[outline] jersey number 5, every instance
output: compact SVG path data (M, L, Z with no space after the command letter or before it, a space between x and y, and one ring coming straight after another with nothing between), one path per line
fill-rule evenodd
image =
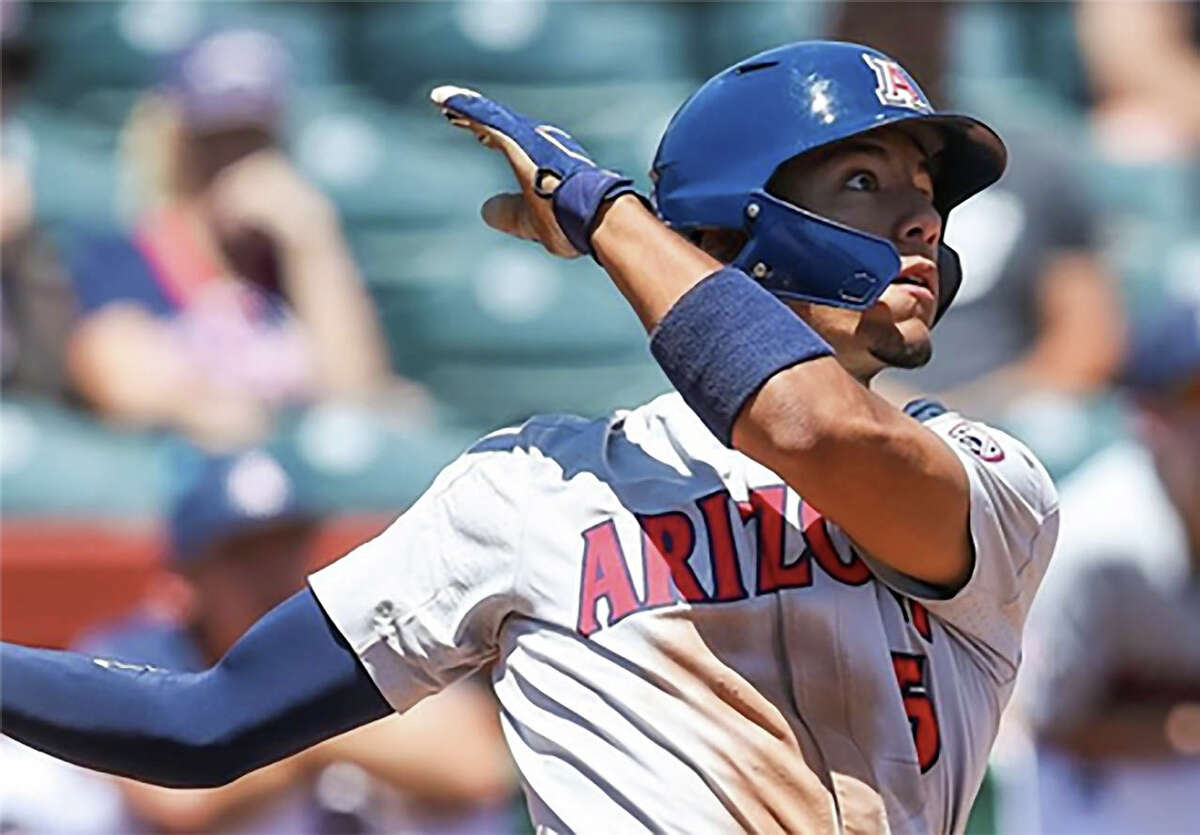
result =
M925 773L935 764L940 753L940 732L934 707L925 684L924 677L926 657L922 655L893 652L892 659L906 714L909 720L921 772Z

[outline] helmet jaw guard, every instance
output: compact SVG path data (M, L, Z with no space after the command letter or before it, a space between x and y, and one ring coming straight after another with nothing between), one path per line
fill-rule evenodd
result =
M764 287L777 296L859 309L871 307L900 268L900 258L895 247L884 239L855 230L801 209L760 190L752 192L745 208L745 226L750 238L731 264L760 281Z
M871 307L899 269L899 254L889 241L845 226L766 194L765 186L777 168L789 159L886 125L925 126L938 131L944 142L934 186L934 203L944 222L951 208L996 181L1005 168L1004 144L989 127L969 117L934 111L917 85L894 60L870 48L847 42L800 42L760 53L718 74L698 90L676 113L663 137L654 161L655 203L663 220L677 229L716 228L743 229L749 240L732 264L762 281L765 287L779 296L856 309ZM957 255L943 244L937 253L941 287L937 317L944 313L962 281Z
M878 300L900 268L900 254L890 241L843 225L800 208L760 190L751 193L744 212L748 241L730 264L758 280L777 297L861 310L869 308ZM939 296L934 325L949 307L961 284L961 266L957 253L946 244L940 244L938 254Z

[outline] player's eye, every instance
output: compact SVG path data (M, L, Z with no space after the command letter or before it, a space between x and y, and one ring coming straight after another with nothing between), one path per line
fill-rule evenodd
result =
M848 188L855 191L864 191L869 192L878 190L879 186L878 180L874 174L864 170L856 172L846 179L844 185Z

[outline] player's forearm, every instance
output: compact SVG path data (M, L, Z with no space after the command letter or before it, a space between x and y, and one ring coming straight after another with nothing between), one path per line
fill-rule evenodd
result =
M639 317L646 330L651 331L683 295L708 275L722 268L722 264L658 221L640 201L631 195L625 195L613 201L604 208L592 239L598 259Z
M175 673L75 654L4 644L0 660L2 731L32 747L82 766L161 785L180 787L205 787L223 784L331 736L387 714L390 709L309 593L305 590L277 607L243 636L218 665L202 673Z

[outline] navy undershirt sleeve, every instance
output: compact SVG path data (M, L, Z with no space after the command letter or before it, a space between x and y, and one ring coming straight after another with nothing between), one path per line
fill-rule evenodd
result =
M305 588L259 620L214 667L200 673L181 673L67 652L31 648L5 643L0 646L0 730L21 742L78 765L165 786L200 787L220 785L340 733L383 717L393 711L309 590Z

